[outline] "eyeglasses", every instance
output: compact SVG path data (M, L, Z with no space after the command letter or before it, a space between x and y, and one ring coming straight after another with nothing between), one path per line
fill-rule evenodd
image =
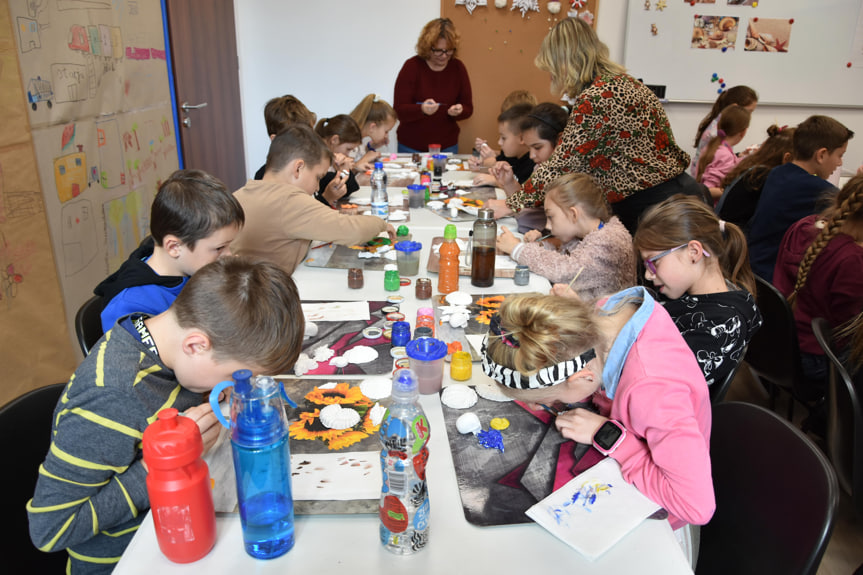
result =
M439 55L448 55L452 54L456 50L452 49L443 49L431 48L430 50L432 54Z
M655 263L660 259L676 251L689 245L690 244L686 243L664 251L656 255L646 259L643 262L645 266L653 275L657 275L657 269ZM702 253L707 257L711 256L706 250L702 249Z

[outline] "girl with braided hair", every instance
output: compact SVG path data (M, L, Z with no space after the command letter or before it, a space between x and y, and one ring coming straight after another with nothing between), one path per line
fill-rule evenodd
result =
M835 196L831 204L823 213L806 217L793 224L784 236L774 271L774 284L789 300L793 307L804 374L813 387L813 393L823 394L826 389L828 362L813 334L811 324L812 318L825 317L833 329L837 330L850 321L863 309L863 175L856 175ZM848 337L837 340L837 348L842 349L848 342Z
M567 406L568 410L555 410L555 425L563 437L584 444L592 445L602 454L619 462L623 478L669 512L668 521L694 565L692 537L697 535L693 526L708 523L715 509L709 451L711 420L711 406L707 386L693 355L666 311L643 287L633 287L610 296L596 306L580 300L551 295L523 295L507 297L490 323L490 330L483 344L483 370L510 396L528 403L550 405L592 401L599 413L580 407Z

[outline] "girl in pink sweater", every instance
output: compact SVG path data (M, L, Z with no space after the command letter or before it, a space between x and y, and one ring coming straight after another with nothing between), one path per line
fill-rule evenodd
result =
M641 287L633 287L611 296L598 307L577 300L555 296L528 295L508 297L492 320L490 331L483 345L483 368L511 397L534 404L570 404L591 399L600 413L578 408L558 414L554 423L563 436L580 443L592 444L603 454L618 461L624 479L668 512L672 529L708 523L715 509L709 453L711 406L703 376L691 352L666 311Z
M635 257L630 234L616 217L610 217L604 194L588 174L574 173L561 176L547 187L545 202L547 225L554 237L553 242L538 241L541 233L535 229L525 233L523 242L517 238L504 226L497 240L497 248L519 263L529 266L530 270L547 278L553 283L567 283L576 278L571 288L582 298L591 301L635 284Z
M740 160L732 149L745 137L749 125L751 114L746 108L736 105L732 105L723 110L718 125L717 135L710 140L699 159L696 180L708 187L715 203L722 195L721 182Z

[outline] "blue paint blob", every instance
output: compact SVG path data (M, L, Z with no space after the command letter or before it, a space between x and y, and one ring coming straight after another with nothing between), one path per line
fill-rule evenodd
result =
M493 429L486 431L484 430L477 433L477 438L480 445L485 448L490 449L497 449L501 452L504 452L504 447L501 433Z

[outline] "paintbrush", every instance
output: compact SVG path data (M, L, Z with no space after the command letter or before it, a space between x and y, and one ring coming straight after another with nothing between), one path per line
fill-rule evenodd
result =
M568 285L568 289L572 289L572 286L584 269L583 265L572 279Z
M324 243L313 247L310 249L316 249L321 248L332 245L333 243L331 240L330 242Z
M538 242L540 242L551 237L552 237L553 233L549 233L533 241Z

